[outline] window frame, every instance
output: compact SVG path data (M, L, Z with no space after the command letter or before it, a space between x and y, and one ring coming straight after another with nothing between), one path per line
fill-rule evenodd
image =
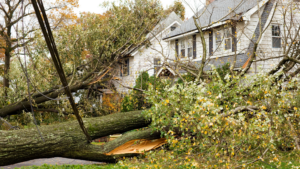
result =
M233 49L232 48L232 29L230 26L229 28L225 28L224 31L224 47L225 51ZM229 43L226 43L227 40L230 40ZM226 32L227 31L229 32Z
M194 49L193 44L193 36L189 36L189 37L181 39L180 41L179 39L179 46L178 44L179 48L180 56L182 58L188 57L186 58L193 58L193 49L194 51L193 47ZM182 48L182 44L184 44L184 49Z
M161 62L161 58L154 58L153 62L154 68L154 74L156 75L162 66ZM158 60L160 61L155 61Z
M272 48L276 49L280 49L282 46L281 42L282 43L281 33L282 35L281 30L281 25L277 24L272 24L271 26L271 30L272 44ZM274 35L275 33L273 32L277 30L273 30L273 27L278 27L279 29L279 35ZM275 41L274 43L275 39L279 39L279 46L276 46Z
M180 53L180 57L183 58L185 57L186 46L185 42L186 44L185 39L181 39L183 40L180 40L180 50L179 48Z
M216 30L215 36L214 40L215 38L214 48L216 49L215 52L220 52L222 47L223 39L223 32L220 28L219 30ZM218 36L221 38L216 37Z
M187 45L186 43L187 48L187 52L185 53L187 53L187 57L189 58L193 57L193 37L192 36L190 37L186 40Z
M129 76L130 75L129 64L130 60L128 57L126 60L125 58L122 62L121 67L121 71L120 69L121 73L120 72L122 78L124 76Z
M173 31L178 27L175 26L171 26L170 30Z

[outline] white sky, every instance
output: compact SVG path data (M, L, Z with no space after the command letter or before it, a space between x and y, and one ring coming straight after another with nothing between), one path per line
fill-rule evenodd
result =
M100 4L104 2L104 0L79 0L79 8L75 10L77 13L84 12L88 12L101 13L105 12L106 9L99 6ZM186 0L186 2L190 4L191 7L195 9L196 8L198 7L199 10L199 6L202 5L204 0ZM193 16L193 11L189 8L187 4L183 2L184 5L186 10L186 18L189 18ZM170 5L173 4L174 0L161 0L162 3L164 7L165 8ZM112 0L108 0L110 1Z

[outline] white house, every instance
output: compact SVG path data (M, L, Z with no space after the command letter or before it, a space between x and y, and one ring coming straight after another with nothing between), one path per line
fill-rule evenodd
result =
M140 47L130 52L130 56L124 59L122 64L119 65L119 69L118 78L120 80L114 80L114 85L119 93L127 93L129 89L125 87L133 87L138 76L142 71L147 71L151 77L159 70L162 62L165 57L171 56L170 43L162 40L162 38L180 26L184 22L173 12L160 22L147 36L150 40L150 45L146 46L146 45Z
M204 70L211 70L210 63L218 67L228 63L233 64L236 57L235 70L246 67L249 62L249 57L253 51L254 42L258 41L260 33L262 34L258 46L257 55L248 73L256 73L260 71L269 71L282 59L281 55L284 51L285 47L288 43L286 34L287 32L285 25L295 25L291 34L292 38L300 24L299 5L300 0L207 0L206 5L194 15L201 17L197 20L198 24L203 28L205 41L206 41L207 58L209 59L206 63ZM197 66L201 62L203 55L203 49L199 32L192 17L162 39L170 45L170 54L175 59L176 54L183 60L189 60ZM285 11L288 11L285 16Z

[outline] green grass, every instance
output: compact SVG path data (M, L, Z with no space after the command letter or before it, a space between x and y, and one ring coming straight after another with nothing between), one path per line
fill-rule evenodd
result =
M102 165L51 165L45 164L41 166L29 166L18 168L21 169L115 169L117 168L126 169L129 167L122 167L116 164Z
M106 143L104 142L93 142L90 144L97 145L102 145Z

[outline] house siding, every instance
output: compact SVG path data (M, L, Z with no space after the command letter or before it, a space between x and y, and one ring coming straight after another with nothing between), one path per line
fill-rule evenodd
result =
M146 71L148 72L149 76L153 76L154 74L154 58L160 58L162 63L163 62L165 58L174 58L175 54L175 43L172 48L170 43L169 45L169 42L163 41L162 38L171 31L171 27L164 32L164 33L160 34L155 38L151 40L151 44L148 48L144 47L140 48L137 52L134 52L134 54L129 60L129 65L130 75L126 76L119 77L119 82L114 82L114 84L116 88L119 93L128 93L129 89L122 86L121 84L125 85L123 86L133 87L135 86L135 82L137 78L141 72Z
M259 43L259 47L258 47L256 60L264 59L268 58L275 57L282 55L283 49L285 47L279 48L272 48L272 25L274 24L283 26L283 18L284 20L282 13L283 13L282 9L284 9L285 4L278 3L277 6L277 11L276 9L273 17L271 22L271 19L272 15L270 11L274 11L273 10L275 4L275 0L272 0L267 4L265 12L262 14L261 21L265 23L271 23L268 25L266 24L265 27L268 26L262 37L261 41ZM257 73L260 72L264 72L264 73L268 72L272 69L279 63L282 58L275 58L273 59L266 60L264 61L260 61L253 64L252 65L249 74ZM299 13L295 13L294 16L295 18L300 18L300 17ZM257 20L259 19L257 14L253 16ZM260 30L256 30L255 33L258 34ZM283 29L281 29L282 33L283 35ZM299 23L299 19L298 20L297 22ZM283 41L283 36L282 39Z

